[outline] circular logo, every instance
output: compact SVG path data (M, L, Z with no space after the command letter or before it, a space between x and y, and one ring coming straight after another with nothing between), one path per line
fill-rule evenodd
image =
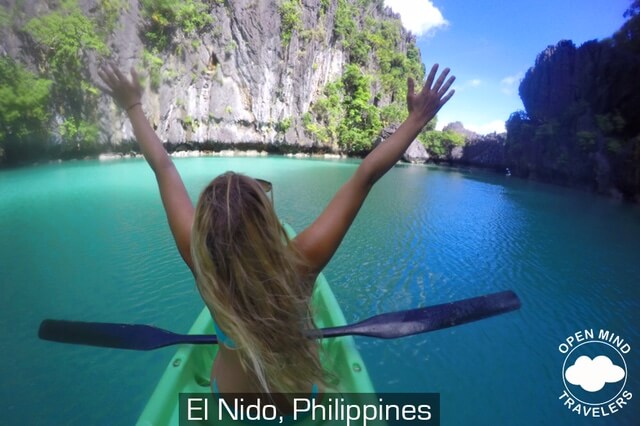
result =
M566 338L564 342L559 345L558 350L565 356L562 368L562 378L564 386L564 390L558 398L567 409L579 415L586 417L604 417L618 412L628 406L634 396L627 387L628 367L624 356L631 351L631 345L619 336L607 330L601 329L586 329L577 332Z
M565 389L575 400L588 405L599 405L606 404L616 399L622 392L626 383L627 375L627 365L620 351L608 342L596 341L580 343L570 351L565 359L563 366L563 378Z

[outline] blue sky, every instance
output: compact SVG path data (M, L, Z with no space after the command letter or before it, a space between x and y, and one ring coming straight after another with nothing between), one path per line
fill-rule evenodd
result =
M438 129L452 121L460 121L468 128L480 133L495 131L504 131L504 122L513 111L524 109L518 94L518 85L525 72L534 64L536 56L549 45L554 45L562 39L568 39L579 45L589 40L607 38L625 22L622 14L631 5L631 0L541 0L521 1L489 0L484 1L438 0L385 0L386 4L400 14L404 26L418 36L417 43L421 51L423 60L428 70L434 62L450 67L457 78L455 85L456 93L452 99L438 114Z

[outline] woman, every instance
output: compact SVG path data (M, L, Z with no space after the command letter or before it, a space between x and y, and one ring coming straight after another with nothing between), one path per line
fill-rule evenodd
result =
M216 177L203 191L195 208L173 163L144 115L141 102L142 90L135 70L131 69L131 79L127 78L113 65L103 66L98 73L108 88L102 88L127 113L145 158L155 173L169 224L181 256L194 274L200 294L219 327L220 347L212 368L212 389L214 393L258 393L281 392L315 393L327 383L319 361L317 342L304 338L304 331L313 327L308 309L314 279L333 256L374 183L394 165L423 128L454 93L450 88L455 78L446 79L450 69L445 69L435 81L438 65L432 67L423 89L415 94L413 79L408 80L408 117L391 137L372 151L362 162L354 174L339 190L326 208L312 224L291 241L287 238L261 183L243 175L229 173Z

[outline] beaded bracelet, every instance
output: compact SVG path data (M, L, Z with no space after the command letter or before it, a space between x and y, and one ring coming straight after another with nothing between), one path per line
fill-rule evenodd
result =
M137 102L133 104L126 109L126 112L128 112L133 108L138 105L142 105L141 102Z

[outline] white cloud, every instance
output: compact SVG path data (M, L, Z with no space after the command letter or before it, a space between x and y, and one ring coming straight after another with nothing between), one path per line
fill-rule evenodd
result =
M519 72L511 76L508 76L502 79L500 83L501 85L501 91L505 94L512 96L516 93L521 80L523 77L523 72Z
M417 36L425 35L438 28L447 26L448 22L444 18L440 10L433 5L432 1L428 0L385 0L385 5L390 7L396 13L400 14L403 26Z
M602 355L594 358L593 360L587 356L580 356L573 365L568 368L565 372L565 377L568 382L574 385L582 387L585 391L592 392L596 392L602 389L606 383L615 383L621 380L625 377L625 373L624 369L614 364L607 356Z
M463 82L457 83L456 84L456 85L452 87L456 92L456 93L460 93L466 91L467 89L480 87L480 86L484 84L484 82L480 79L471 79L473 80L468 80Z
M496 133L502 133L506 131L505 124L505 120L496 120L483 124L478 125L468 124L470 125L464 124L467 129L471 130L476 133L481 134L487 134L495 132Z

